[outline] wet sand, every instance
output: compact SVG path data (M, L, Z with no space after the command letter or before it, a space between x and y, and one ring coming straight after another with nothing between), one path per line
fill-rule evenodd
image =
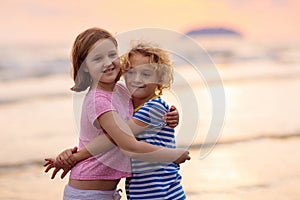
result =
M293 199L299 199L300 193L299 189L300 175L300 159L299 161L300 152L298 149L300 138L292 139L282 140L259 140L255 141L238 143L233 145L220 145L216 147L210 155L203 160L197 160L198 153L194 151L192 155L193 159L190 163L185 164L182 168L182 174L184 178L183 183L189 199L208 199L206 200L217 199L243 200L252 199L272 199L276 200Z
M181 173L183 177L182 183L186 192L188 199L194 200L199 199L207 200L218 199L243 200L251 199L294 200L299 199L300 193L299 187L300 177L300 151L298 150L300 138L292 138L283 140L271 139L266 139L244 142L228 145L217 145L211 153L207 157L202 160L198 159L199 155L199 150L191 150L192 160L182 165ZM43 167L38 166L25 166L20 170L11 169L4 173L0 172L0 199L10 200L38 200L42 199L46 200L61 199L64 186L67 182L67 177L63 180L57 178L54 180L50 180L50 174L43 173ZM124 187L124 182L121 182L120 187ZM126 199L124 194L122 199Z

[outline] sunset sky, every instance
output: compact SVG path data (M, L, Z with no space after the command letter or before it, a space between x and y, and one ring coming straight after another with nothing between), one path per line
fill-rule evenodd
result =
M241 32L247 37L257 39L272 39L279 40L286 39L299 41L300 32L299 23L300 1L296 0L180 0L153 0L149 1L131 0L122 1L102 0L87 0L83 1L59 0L48 0L44 1L36 0L1 0L0 14L1 26L1 34L0 43L17 43L22 42L29 43L68 42L73 41L74 37L83 30L92 26L97 26L102 27L114 33L118 33L137 28L148 27L159 27L184 32L194 27L221 26L233 28Z

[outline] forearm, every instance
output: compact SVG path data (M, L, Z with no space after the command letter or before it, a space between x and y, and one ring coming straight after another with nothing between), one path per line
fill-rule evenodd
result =
M99 122L104 129L105 129L107 133L113 140L120 149L125 151L139 153L146 153L153 152L161 148L144 142L137 141L132 132L130 128L120 117L117 113L113 112L107 112L100 117Z
M138 159L142 159L146 161L158 162L162 161L163 162L171 162L175 161L179 157L180 157L184 150L176 149L163 148L158 146L152 145L148 143L136 140L127 124L121 119L117 113L113 112L107 112L100 117L99 122L110 136L116 143L119 148L130 157Z
M143 161L150 162L173 162L179 158L186 150L178 148L174 149L168 148L158 147L158 149L154 151L150 152L140 153L124 151L123 149L124 154L131 158Z
M148 124L141 122L133 118L129 120L126 123L130 129L133 134L136 135L141 132L145 130L148 126Z
M89 151L85 148L82 149L75 153L73 155L77 162L79 162L93 156L90 152L91 151Z
M77 152L73 154L73 155L77 162L79 162L88 158L105 152L116 146L108 139L109 138L105 135L103 134L98 136L88 143L85 147L81 149Z
M111 149L115 147L116 147L105 134L101 134L88 143L85 147L86 150L92 155L97 155L106 152ZM86 154L87 156L87 152L83 152Z
M178 148L174 149L155 146L146 142L138 141L134 139L134 140L131 141L132 143L131 147L134 148L129 151L126 151L126 149L122 149L125 155L129 156L131 158L148 162L168 162L168 163L176 161L178 158L186 152L186 151L187 150ZM131 119L131 120L127 122L127 123L134 134L135 134L144 130L147 126L147 124L140 122L140 124L138 120ZM124 131L127 128L123 128Z

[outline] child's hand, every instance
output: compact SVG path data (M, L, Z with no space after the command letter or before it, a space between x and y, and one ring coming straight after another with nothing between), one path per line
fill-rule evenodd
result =
M178 159L174 161L175 164L179 164L183 163L187 160L190 160L191 158L189 155L189 151L185 151Z
M62 166L66 167L70 167L70 168L74 166L77 162L77 161L73 155L73 153L76 153L77 151L77 147L72 148L74 149L67 149L65 150L57 156L56 161L57 162Z
M58 171L59 172L62 168L63 172L61 175L62 180L67 174L70 170L71 168L60 166L62 165L58 165L60 164L54 160L56 159L49 158L45 158L46 163L45 161L44 167L46 167L45 172L46 174L50 169L54 168L54 171L52 173L51 179L54 179Z
M164 116L164 118L163 116L165 122L169 127L174 128L179 124L179 115L178 111L175 106L171 106L170 111L171 112L167 112Z

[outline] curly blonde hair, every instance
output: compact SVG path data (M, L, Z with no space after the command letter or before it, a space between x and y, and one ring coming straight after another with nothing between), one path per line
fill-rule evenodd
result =
M150 63L154 68L161 81L160 82L157 89L160 96L162 94L162 90L170 87L173 81L173 71L172 64L170 58L170 54L166 51L158 47L156 44L148 42L142 41L138 41L134 43L132 43L131 49L125 54L120 58L121 62L121 68L123 72L124 73L125 73L130 69L131 69L130 57L135 54L140 54L146 57L150 57Z

